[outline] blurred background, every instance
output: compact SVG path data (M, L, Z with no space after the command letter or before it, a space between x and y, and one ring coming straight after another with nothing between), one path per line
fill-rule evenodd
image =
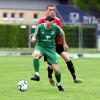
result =
M75 54L79 57L100 57L99 52L100 54L100 2L97 0L0 0L0 55L30 55L31 53L31 49L33 46L30 41L29 36L33 33L35 28L38 21L41 17L45 16L45 10L48 4L55 4L56 6L56 11L57 15L61 20L63 24L63 30L65 31L66 35L66 41L71 49L70 50L69 52L73 53L71 54Z

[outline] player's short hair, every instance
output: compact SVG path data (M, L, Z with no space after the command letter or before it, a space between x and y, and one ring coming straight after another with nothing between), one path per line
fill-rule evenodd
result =
M55 5L54 4L51 4L47 5L46 9L48 9L50 7L55 7Z
M48 16L46 18L47 21L53 21L54 19L54 17Z

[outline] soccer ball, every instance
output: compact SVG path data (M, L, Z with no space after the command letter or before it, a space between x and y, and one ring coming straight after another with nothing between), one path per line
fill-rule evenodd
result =
M17 86L20 91L26 91L28 88L28 82L24 80L20 80L22 81L19 81Z

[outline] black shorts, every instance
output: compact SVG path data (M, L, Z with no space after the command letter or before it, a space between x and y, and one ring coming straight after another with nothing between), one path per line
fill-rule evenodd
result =
M61 44L56 44L56 52L60 55L64 50L63 45Z

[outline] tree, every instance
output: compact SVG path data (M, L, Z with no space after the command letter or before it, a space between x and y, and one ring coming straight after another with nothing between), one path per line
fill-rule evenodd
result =
M82 9L89 10L91 9L89 8L95 8L100 9L100 4L98 0L72 0L72 2L75 6L76 5Z

